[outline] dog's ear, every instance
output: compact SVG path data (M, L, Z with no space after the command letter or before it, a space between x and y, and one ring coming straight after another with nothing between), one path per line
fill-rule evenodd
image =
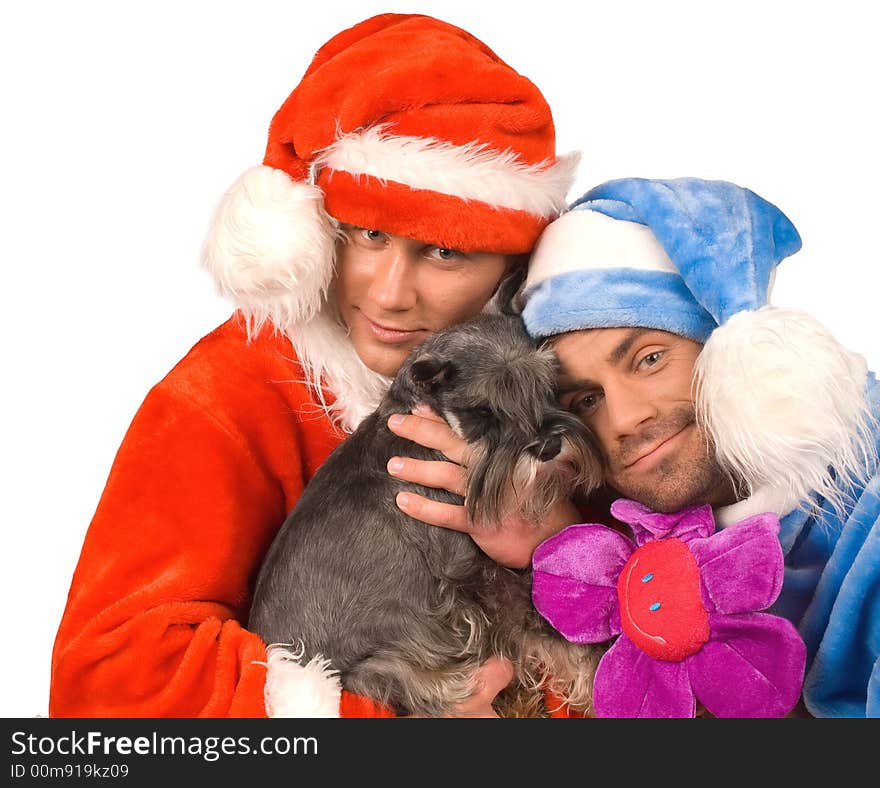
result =
M454 378L458 368L451 361L444 361L427 356L415 361L411 367L411 379L416 386L423 390L435 390L438 386L450 383Z
M526 266L523 264L516 267L502 279L492 298L483 310L484 313L493 314L500 314L516 316L521 312L517 297L521 287L525 281L527 272Z

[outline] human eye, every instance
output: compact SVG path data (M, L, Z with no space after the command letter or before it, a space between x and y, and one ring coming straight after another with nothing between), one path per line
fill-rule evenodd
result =
M383 243L386 238L386 234L379 230L367 228L357 228L360 237L365 241L372 244L378 244Z
M383 231L371 228L365 228L353 225L345 225L342 226L348 239L360 246L371 248L376 248L384 245L387 240L387 234Z
M663 350L654 350L640 357L637 366L640 369L648 369L658 366L663 359L665 354Z
M433 246L427 248L426 255L433 260L442 264L454 264L463 260L467 256L458 250L450 248Z
M571 399L568 405L568 409L573 413L579 416L587 416L593 413L601 400L601 392L590 392L577 395Z

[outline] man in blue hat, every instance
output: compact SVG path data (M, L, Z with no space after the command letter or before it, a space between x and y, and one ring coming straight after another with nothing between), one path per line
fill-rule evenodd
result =
M633 178L608 182L591 190L545 230L533 255L521 297L522 317L531 337L551 344L561 364L560 395L563 403L593 429L605 454L609 493L639 501L656 511L671 512L696 504L711 504L719 528L765 511L778 514L786 570L782 593L771 611L794 621L808 648L803 700L812 716L880 717L880 476L876 475L880 440L880 386L861 356L844 349L818 321L803 312L768 305L777 264L800 249L798 230L778 208L751 191L727 182L694 179L650 180ZM424 501L409 500L406 511L432 523L469 530L458 511L429 509ZM439 472L405 462L406 477L426 484L432 472L439 487ZM425 435L431 427L409 416L398 432ZM528 551L535 546L524 536L518 540ZM451 459L460 459L449 437Z

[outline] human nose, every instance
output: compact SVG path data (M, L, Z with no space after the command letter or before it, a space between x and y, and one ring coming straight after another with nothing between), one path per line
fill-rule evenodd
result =
M636 385L621 382L610 386L606 384L604 393L605 399L605 410L609 430L613 438L617 439L636 433L646 423L655 417L658 412L649 394Z
M384 310L393 311L403 311L414 306L417 299L414 277L415 277L414 263L408 249L393 241L377 255L368 292L369 297Z

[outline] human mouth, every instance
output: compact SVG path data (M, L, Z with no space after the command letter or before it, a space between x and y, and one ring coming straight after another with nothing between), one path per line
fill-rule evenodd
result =
M634 460L624 464L624 470L644 470L660 460L672 450L680 437L686 431L687 426L667 438L644 451Z
M422 333L422 329L408 329L385 325L375 322L362 313L361 313L368 329L373 336L381 342L391 344L399 344L410 340L416 336Z

